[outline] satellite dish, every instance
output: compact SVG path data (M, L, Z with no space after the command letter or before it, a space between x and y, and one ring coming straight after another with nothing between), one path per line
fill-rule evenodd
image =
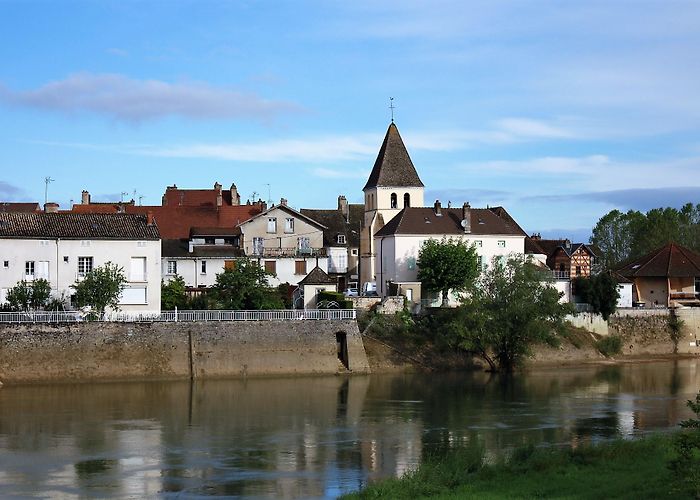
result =
M467 222L466 219L463 219L460 223L461 227L464 228L467 226Z

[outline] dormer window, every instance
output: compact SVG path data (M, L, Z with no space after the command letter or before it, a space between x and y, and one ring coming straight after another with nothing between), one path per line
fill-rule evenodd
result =
M346 244L346 236L343 234L338 234L337 237L337 243L340 244Z

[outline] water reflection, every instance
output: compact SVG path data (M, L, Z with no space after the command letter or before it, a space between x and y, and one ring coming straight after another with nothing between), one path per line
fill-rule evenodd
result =
M220 495L266 498L325 498L356 488L376 478L401 474L419 463L424 456L458 445L474 443L484 447L489 456L522 443L576 444L618 436L627 436L672 427L689 415L685 403L700 387L699 361L683 361L632 365L536 371L516 377L494 377L486 374L412 375L382 375L347 378L337 377L183 382L7 387L0 390L0 496L103 497L131 497Z

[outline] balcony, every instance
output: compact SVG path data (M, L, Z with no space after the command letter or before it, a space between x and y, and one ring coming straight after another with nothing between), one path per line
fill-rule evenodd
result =
M259 249L261 248L254 249L251 256L256 257L326 257L327 253L325 248L311 248L283 247L281 248L267 248Z
M568 271L558 271L554 270L556 271L552 271L552 276L553 274L554 279L563 280L569 280L570 278L570 272Z

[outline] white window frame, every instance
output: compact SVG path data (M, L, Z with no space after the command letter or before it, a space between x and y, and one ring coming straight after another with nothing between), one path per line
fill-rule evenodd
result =
M276 217L268 217L267 226L267 233L276 234L277 232L277 221Z
M39 261L35 263L35 279L41 279L50 280L50 261ZM45 274L41 272L42 268L46 269L45 270Z
M25 279L32 280L34 279L35 273L35 261L25 261Z
M89 273L94 267L94 258L91 256L79 256L77 264L78 272L78 276L83 277Z
M300 237L296 240L298 240L297 247L299 251L304 253L305 251L310 250L310 238L308 237Z
M285 218L285 227L284 232L288 234L290 234L294 233L294 218Z
M167 274L170 275L177 275L177 260L168 260L167 263Z
M479 248L483 247L483 241L481 240L475 240L474 242L475 246Z
M206 260L202 260L200 263L200 274L205 275L207 274L207 262Z
M506 241L504 240L498 240L497 245L501 248L505 248L506 246Z
M262 255L264 252L264 238L260 237L253 237L252 245L252 251L253 255Z
M343 234L338 234L337 237L337 243L340 244L346 244L346 236Z

